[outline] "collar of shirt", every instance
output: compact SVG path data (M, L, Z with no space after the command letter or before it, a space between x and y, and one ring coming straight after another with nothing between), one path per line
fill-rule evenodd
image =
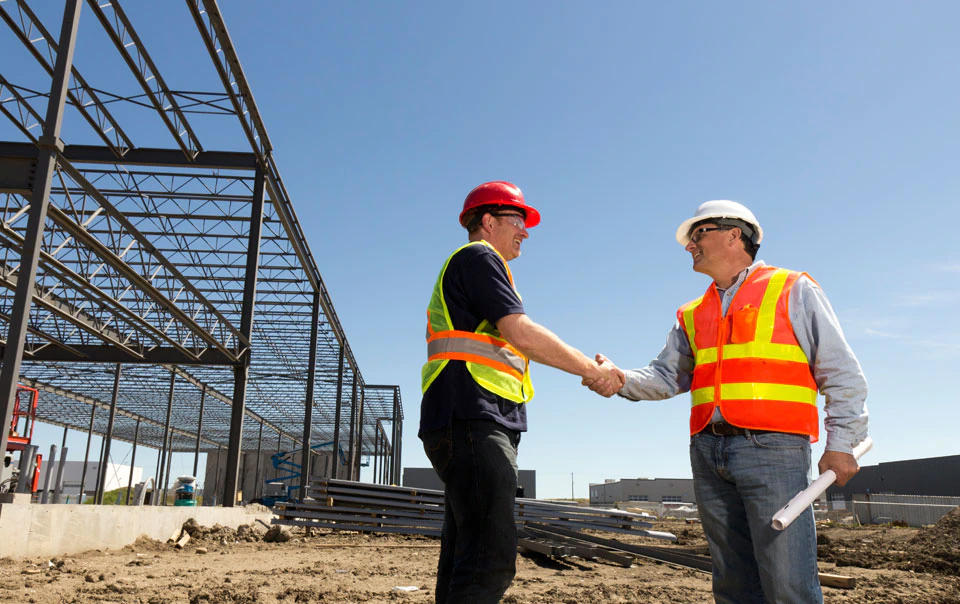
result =
M757 260L741 272L738 276L734 284L729 288L725 290L717 288L718 293L721 299L722 305L722 314L725 315L728 309L730 302L737 291L749 274L759 267L765 266L764 260Z

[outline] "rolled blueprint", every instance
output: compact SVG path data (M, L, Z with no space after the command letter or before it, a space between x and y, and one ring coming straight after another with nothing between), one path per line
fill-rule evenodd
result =
M792 498L789 502L774 515L772 521L772 526L775 530L782 531L788 526L805 510L811 505L813 501L829 487L836 479L836 475L832 470L828 470L822 474L805 489ZM869 436L853 449L852 453L855 459L859 460L861 456L870 450L874 443Z

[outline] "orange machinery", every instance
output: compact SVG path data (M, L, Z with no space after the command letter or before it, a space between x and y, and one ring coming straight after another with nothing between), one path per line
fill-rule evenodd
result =
M38 398L38 390L27 386L18 385L8 437L7 452L22 451L32 440L35 423ZM37 455L36 466L33 477L31 491L36 492L39 480L42 455Z

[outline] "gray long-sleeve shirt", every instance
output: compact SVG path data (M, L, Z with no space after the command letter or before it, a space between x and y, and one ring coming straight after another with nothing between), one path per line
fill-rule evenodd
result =
M826 450L848 453L867 436L868 413L866 405L867 384L858 361L845 339L837 318L821 288L809 278L801 276L792 288L789 301L789 317L799 344L807 357L820 394L824 396L824 426L826 433ZM631 400L661 400L689 391L695 362L687 336L680 324L676 321L660 354L647 367L626 371L626 383L618 394ZM723 316L727 313L731 300L748 275L757 268L765 265L763 261L757 261L741 273L735 283L725 291L720 290ZM718 406L711 421L722 419Z

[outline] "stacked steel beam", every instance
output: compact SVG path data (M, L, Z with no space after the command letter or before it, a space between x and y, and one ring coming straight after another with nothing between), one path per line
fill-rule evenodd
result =
M316 527L365 532L379 532L439 536L442 529L444 509L443 491L371 484L331 479L323 479L311 483L306 500L278 503L275 508L278 518L274 519L275 524ZM578 531L586 529L671 540L677 539L673 534L650 530L653 516L616 510L584 507L546 502L518 497L515 507L515 519L522 530L527 524Z

